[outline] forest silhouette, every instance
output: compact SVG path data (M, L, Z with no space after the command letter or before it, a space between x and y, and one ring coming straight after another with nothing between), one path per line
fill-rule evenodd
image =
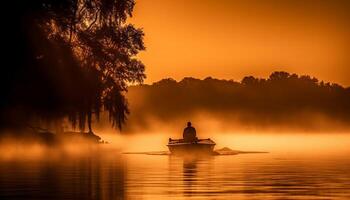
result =
M2 12L3 24L3 42L1 46L3 56L1 78L0 128L7 129L18 129L51 124L61 125L62 119L68 119L72 126L84 131L86 124L90 132L92 131L91 123L94 116L98 120L101 112L107 112L111 123L120 129L129 112L124 94L127 89L127 85L131 83L141 83L145 77L144 65L134 57L140 51L144 50L143 38L144 32L126 21L131 16L135 4L134 0L41 0L27 1L15 0L4 2L4 7L11 12Z
M326 83L308 75L298 75L280 71L278 72L273 72L267 79L250 76L246 76L239 82L231 80L220 80L209 77L202 80L194 78L187 77L178 82L170 78L161 80L150 85L145 85L133 86L129 88L129 98L132 112L128 123L130 124L129 129L132 129L135 124L145 128L149 125L146 119L153 118L157 121L168 124L177 119L189 119L202 113L206 113L224 123L229 124L238 119L239 124L261 127L280 125L290 128L295 127L305 129L319 129L327 127L330 124L325 124L313 121L317 116L321 116L332 121L345 125L350 123L350 89L334 83Z

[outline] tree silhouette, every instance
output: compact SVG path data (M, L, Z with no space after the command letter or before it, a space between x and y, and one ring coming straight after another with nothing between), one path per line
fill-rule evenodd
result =
M135 1L131 0L45 0L25 1L15 0L8 3L7 8L15 12L7 16L7 26L6 37L10 42L2 47L8 52L5 56L11 65L2 75L4 84L1 84L3 100L0 106L2 127L11 125L20 126L28 122L36 123L38 119L46 121L53 121L68 117L73 126L77 126L82 131L87 123L90 132L92 130L91 126L93 115L98 119L101 112L105 110L109 113L109 117L112 124L120 128L124 122L129 111L125 95L128 83L142 82L145 77L144 65L134 57L140 51L144 50L143 38L144 34L141 29L136 28L127 22L127 18L131 17Z
M345 88L337 84L321 82L317 79L306 75L291 74L287 72L274 72L266 79L249 76L245 77L239 82L228 80L220 80L209 77L202 80L188 77L178 82L172 79L165 79L150 85L131 86L128 93L132 112L129 119L131 124L142 125L147 123L147 119L157 119L159 122L170 123L179 119L181 120L195 117L197 113L209 113L212 117L216 116L220 121L228 123L238 119L240 124L262 126L267 124L273 126L283 125L287 127L312 128L321 128L327 125L313 120L317 120L317 116L323 116L343 124L349 124L350 120L350 88Z

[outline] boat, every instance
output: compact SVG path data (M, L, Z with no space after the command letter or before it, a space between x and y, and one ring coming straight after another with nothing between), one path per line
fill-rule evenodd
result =
M204 154L208 155L215 154L214 150L214 146L217 144L214 141L209 138L207 139L197 139L195 140L190 142L183 139L175 139L169 138L169 141L167 145L171 154L176 155L198 154Z

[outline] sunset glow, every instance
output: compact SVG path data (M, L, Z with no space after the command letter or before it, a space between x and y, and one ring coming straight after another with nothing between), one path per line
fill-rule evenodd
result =
M350 40L350 0L34 0L4 0L3 11L2 63L0 77L0 199L37 200L210 200L274 200L278 199L319 200L339 200L350 199Z
M147 67L146 71L147 75L146 83L151 83L166 77L171 77L179 80L187 76L202 78L210 76L218 78L240 80L247 75L266 77L273 71L282 70L294 73L314 76L326 81L337 82L346 86L350 86L350 59L347 54L350 50L350 43L348 35L350 34L350 15L348 11L349 1L337 1L307 0L303 1L245 0L175 0L137 0L134 14L131 22L142 27L146 34L145 41L147 49L139 55Z

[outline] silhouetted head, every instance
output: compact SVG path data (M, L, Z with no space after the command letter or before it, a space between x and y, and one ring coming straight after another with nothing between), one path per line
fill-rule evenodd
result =
M187 126L190 127L191 127L192 123L191 125L191 122L187 122Z

